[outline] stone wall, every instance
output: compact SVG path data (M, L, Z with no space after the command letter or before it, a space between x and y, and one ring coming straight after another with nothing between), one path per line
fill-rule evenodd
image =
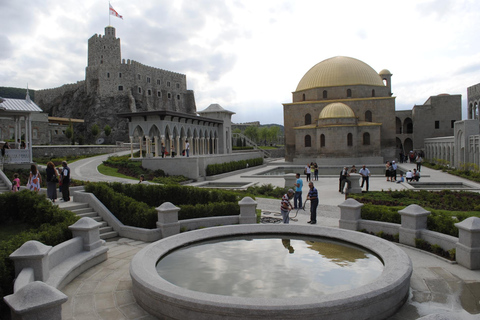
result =
M54 146L32 146L33 157L62 157L78 155L92 155L112 153L131 150L129 147L121 147L114 145L78 145L72 146L64 145Z

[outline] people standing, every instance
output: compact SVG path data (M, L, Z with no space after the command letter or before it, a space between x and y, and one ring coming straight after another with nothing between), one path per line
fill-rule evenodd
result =
M302 209L302 195L303 181L301 178L299 173L297 173L296 176L297 179L295 185L294 183L295 188L294 203L294 209L298 209L296 208ZM298 207L297 204L297 200L298 202Z
M9 142L5 142L3 146L2 147L2 153L1 151L2 156L5 156L6 151L4 150L9 149L10 149L10 147L8 143Z
M391 180L392 182L398 180L396 179L397 175L397 169L398 167L395 161L392 161L391 166Z
M309 187L310 189L306 200L310 200L310 210L311 216L310 214L310 219L311 220L306 223L312 224L316 224L317 222L316 218L317 216L317 209L319 201L318 196L318 192L316 188L314 186L313 182L309 181Z
M66 161L63 161L62 164L63 169L62 172L62 195L63 201L70 201L69 184L70 186L71 178L71 173Z
M391 165L389 161L387 161L385 165L385 173L386 181L392 181L390 180L391 176L391 169L392 171Z
M161 157L163 158L165 157L166 149L163 142L162 144L161 142Z
M421 167L423 160L423 159L420 153L419 153L416 158L415 160L416 162L416 169L419 173L421 171Z
M308 181L306 182L311 181L311 168L310 164L307 164L305 167L306 181Z
M27 185L30 191L39 192L41 184L41 176L35 164L32 164L29 178L28 183Z
M317 163L314 163L314 177L315 181L319 181L318 180L319 169Z
M175 154L175 150L173 144L171 146L171 157L174 158Z
M357 170L355 165L352 165L351 170L350 168L350 173L357 173Z
M295 192L291 189L289 189L287 193L282 197L281 204L281 212L283 220L283 223L288 224L289 224L289 214L292 209L293 209L290 200Z
M343 195L344 193L345 184L347 184L347 190L350 189L351 183L351 182L348 178L350 175L348 171L347 167L344 167L340 174L340 188L339 193L340 191Z
M54 164L51 160L47 164L46 172L47 190L47 198L50 199L54 204L57 197L57 191L56 187L59 180L58 174Z
M368 193L369 187L369 178L371 174L368 168L366 168L366 165L363 165L359 172L359 173L362 177L361 188L363 188L364 184L365 182L366 184L366 190Z
M186 156L189 157L189 151L190 145L187 139L186 141L186 146L185 144L186 152Z
M14 178L12 182L12 190L10 191L14 192L17 192L19 190L20 186L20 182L19 175L18 173L14 173L13 178Z

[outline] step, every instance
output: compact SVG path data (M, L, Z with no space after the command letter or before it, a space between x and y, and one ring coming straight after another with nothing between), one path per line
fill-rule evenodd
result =
M118 232L114 231L110 231L112 232L108 232L106 233L100 234L100 238L103 240L113 238L118 237Z
M108 233L109 232L113 231L113 228L109 226L105 226L107 227L100 227L99 230L100 234Z
M75 212L76 215L82 218L84 217L88 217L93 218L99 215L94 211L90 211L90 212L81 213L79 214Z
M88 207L84 208L69 210L71 211L78 215L85 213L94 212L92 208Z

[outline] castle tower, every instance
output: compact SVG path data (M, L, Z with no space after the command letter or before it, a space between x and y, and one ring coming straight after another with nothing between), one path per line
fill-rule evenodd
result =
M111 26L107 26L105 29L105 35L103 36L95 34L88 41L88 62L87 66L98 66L104 64L121 64L121 54L120 39L116 37L116 33L115 28Z
M105 34L104 36L96 34L88 40L88 61L86 69L86 89L89 94L95 91L105 91L105 88L99 88L99 85L105 86L107 84L104 80L111 82L114 71L121 65L121 52L120 39L116 37L115 27L107 26L105 29ZM109 83L109 86L113 88L114 83Z

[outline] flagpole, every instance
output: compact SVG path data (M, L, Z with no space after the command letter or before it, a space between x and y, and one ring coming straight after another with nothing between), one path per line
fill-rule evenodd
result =
M109 2L109 8L108 12L109 18L109 27L111 24L110 19L111 19L110 15L111 17L110 10L110 0Z

